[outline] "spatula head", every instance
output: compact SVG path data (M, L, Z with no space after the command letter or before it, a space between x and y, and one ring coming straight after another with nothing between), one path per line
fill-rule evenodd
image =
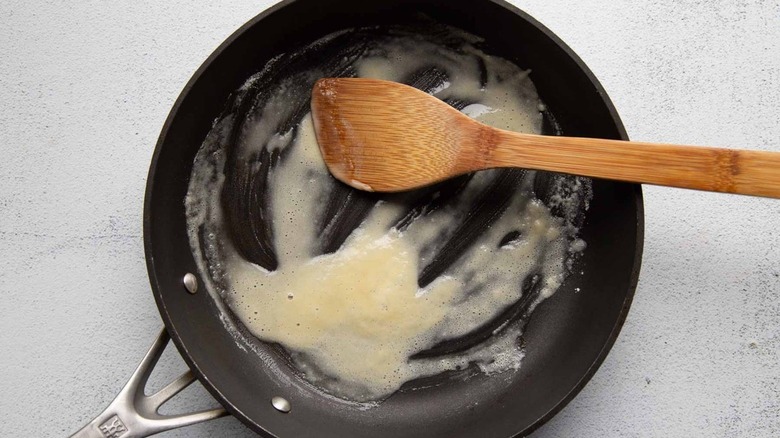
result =
M395 192L426 186L479 168L478 163L473 163L474 155L473 150L483 126L457 111L435 97L409 86L389 81L353 78L328 78L319 80L313 88L311 106L317 140L326 165L337 179L355 188L372 191Z

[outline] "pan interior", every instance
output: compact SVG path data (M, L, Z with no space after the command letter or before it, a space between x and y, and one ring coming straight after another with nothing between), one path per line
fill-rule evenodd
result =
M191 245L204 281L218 303L229 303L229 327L244 344L246 328L259 338L289 347L290 355L280 360L295 362L308 380L332 394L354 401L373 402L386 398L408 380L405 390L423 390L416 378L424 377L425 387L470 378L480 372L494 375L518 369L522 361L521 333L534 307L557 290L585 245L577 236L591 198L591 181L585 178L538 173L519 169L499 169L470 174L430 187L401 194L381 194L356 191L335 180L322 164L308 112L312 85L322 77L372 75L403 82L437 96L455 108L500 128L553 135L557 132L553 116L545 109L525 71L489 53L479 39L460 30L421 19L419 25L362 27L332 34L296 52L280 55L236 91L196 157L186 204Z
M636 187L595 181L591 206L581 232L590 247L572 269L576 274L530 317L525 335L526 357L520 371L492 379L465 369L457 378L447 374L413 382L379 406L368 409L320 393L302 380L280 347L261 343L238 325L239 339L225 329L225 319L217 304L203 294L193 298L179 293L172 285L177 273L196 269L186 241L182 199L191 166L173 152L193 157L212 122L228 100L238 111L242 110L236 83L261 70L270 56L293 52L314 39L283 40L284 32L274 25L291 18L288 11L314 4L295 1L262 19L266 27L250 26L205 67L172 114L157 151L147 200L146 247L151 254L150 271L163 315L181 351L211 389L239 417L259 432L283 436L343 436L347 434L382 436L512 436L532 427L563 403L584 382L609 348L629 304L638 267L639 206ZM519 44L507 44L505 37L489 37L492 29L467 19L456 2L430 10L431 2L385 14L379 1L375 10L365 11L354 24L366 25L385 21L420 26L417 10L485 37L491 51L532 70L532 77L549 109L545 114L546 132L620 138L621 128L585 71L533 23L488 1L485 10L492 11L495 19L516 24ZM346 212L325 246L338 246L376 201L374 196L345 189L333 203L333 210ZM509 319L523 317L522 308L475 333L427 353L434 355L461 349L486 336ZM257 263L273 269L273 254L262 248L262 230L239 226L236 239L261 242L247 250ZM240 47L245 52L276 34L275 46L263 56L239 58ZM280 417L266 401L279 394L292 402L294 412ZM560 176L541 173L534 183L536 194L544 200L552 181ZM260 204L254 195L233 201L249 217ZM337 29L312 17L308 32L318 37ZM423 84L433 83L437 74L430 70L419 77ZM572 90L562 90L557 76L573 85ZM183 183L153 185L159 178ZM335 2L335 7L358 6L350 2ZM505 171L504 179L512 182L513 171ZM242 178L247 188L258 179ZM238 187L232 193L247 193L246 188ZM175 245L160 244L172 237Z

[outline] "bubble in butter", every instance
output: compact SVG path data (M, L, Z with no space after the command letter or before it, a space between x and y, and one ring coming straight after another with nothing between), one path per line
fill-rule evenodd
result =
M437 210L418 215L407 227L395 226L410 206L389 198L378 203L335 253L317 254L323 204L338 183L329 175L320 157L309 114L294 128L278 133L279 120L285 117L283 85L251 121L240 152L249 158L263 148L285 152L286 156L269 174L269 194L277 269L269 271L244 259L236 249L226 229L224 207L221 198L225 181L225 139L236 121L231 113L217 121L195 160L186 202L190 242L201 272L208 272L207 286L217 299L226 301L241 323L260 339L281 344L292 353L305 378L332 395L359 402L379 400L399 389L405 381L475 365L488 374L519 369L524 352L519 346L520 326L514 323L499 329L487 340L458 353L428 358L412 358L418 353L447 340L458 338L488 324L523 297L522 280L538 274L542 282L535 304L554 293L564 279L572 241L579 251L584 245L576 237L577 230L565 220L553 217L544 205L532 197L533 172L526 172L503 212L438 278L421 288L418 283L422 269L442 249L443 241L461 226L480 195L496 180L499 170L477 173L453 200ZM407 36L397 35L377 43L350 64L359 76L401 81L436 58L442 69L453 73L432 90L440 98L468 101L463 113L497 127L535 133L541 132L540 102L526 72L505 60L486 55L472 45L469 35L458 48L446 48ZM561 203L573 194L569 187L556 198ZM306 72L312 82L321 72ZM589 183L577 180L578 188ZM518 237L505 241L513 232Z

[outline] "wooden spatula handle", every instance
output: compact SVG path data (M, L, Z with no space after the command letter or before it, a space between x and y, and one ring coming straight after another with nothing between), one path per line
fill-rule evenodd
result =
M492 165L503 167L522 167L609 179L692 189L780 198L780 152L771 152L740 150L583 138L561 137L547 137L519 134L507 131L499 131L490 142L492 151L489 160Z

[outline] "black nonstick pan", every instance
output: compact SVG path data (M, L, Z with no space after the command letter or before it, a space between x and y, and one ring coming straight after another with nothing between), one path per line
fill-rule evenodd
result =
M195 156L213 124L228 108L249 112L249 100L263 97L263 81L244 94L234 92L274 57L295 52L333 31L394 25L423 30L421 23L432 21L454 26L483 38L490 52L528 69L545 105L545 133L574 136L628 139L610 99L584 64L553 34L527 15L500 0L286 0L253 19L220 46L194 75L175 104L163 128L150 169L144 209L144 240L150 282L166 329L126 389L105 412L76 435L86 437L120 437L143 436L222 415L220 410L180 418L157 415L157 407L196 377L227 410L260 435L272 437L510 437L527 435L562 409L590 379L611 348L628 313L639 273L643 240L643 211L640 185L593 180L593 196L579 234L588 244L562 288L527 316L521 306L503 316L526 325L523 337L526 355L519 371L498 377L475 373L464 379L445 374L410 383L376 407L366 409L322 393L303 381L281 347L260 342L240 327L226 329L236 321L220 313L214 298L206 290L188 241L184 201ZM273 270L275 261L259 208L263 198L256 172L262 172L263 165L243 168L236 162L223 195L233 239L246 258ZM379 196L354 192L344 186L338 194L323 202L323 208L344 213L323 248L336 247L357 226ZM169 335L192 371L157 396L144 397L142 387ZM435 356L463 349L504 322L420 354ZM551 175L540 173L533 187L543 202ZM494 200L488 195L481 203L489 207ZM295 62L322 62L315 57ZM514 181L510 170L503 183ZM348 71L335 71L328 74L345 75ZM308 102L292 102L307 108ZM456 237L468 242L469 235Z

